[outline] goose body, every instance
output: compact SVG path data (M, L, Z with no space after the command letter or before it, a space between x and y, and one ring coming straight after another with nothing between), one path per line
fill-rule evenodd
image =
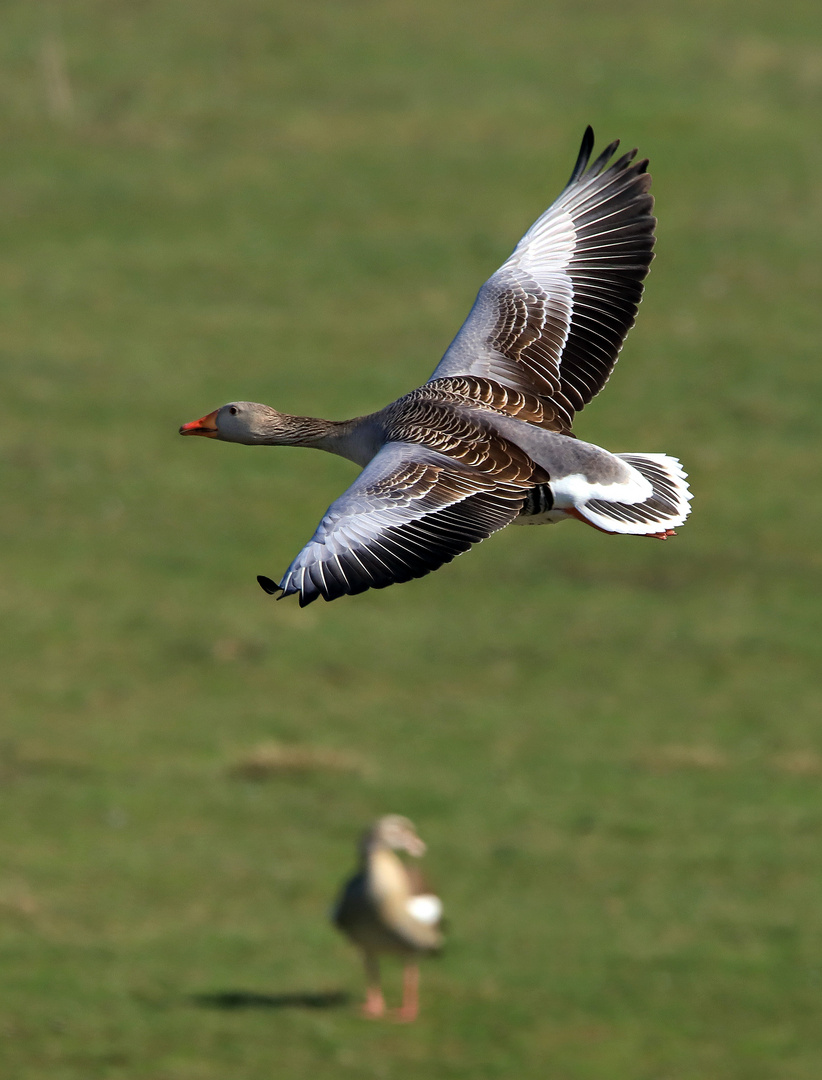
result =
M594 134L588 127L571 178L559 198L527 232L503 266L482 286L470 314L428 382L377 412L343 422L291 416L254 402L233 402L179 429L182 433L253 445L301 445L345 456L363 468L357 479L329 508L315 532L277 584L263 575L257 579L268 593L297 594L302 606L322 596L326 601L422 576L510 523L539 524L574 518L605 532L666 538L687 519L691 495L680 462L664 454L616 454L573 437L573 418L606 384L635 316L652 256L655 221L646 160L634 162L636 150L612 162L618 143L613 143L590 165Z
M409 820L398 815L389 815L378 820L364 835L360 844L360 864L356 873L345 883L332 913L332 921L361 951L365 966L368 990L363 1008L366 1015L374 1017L384 1014L385 1006L380 984L379 957L388 954L402 958L405 963L403 1001L398 1017L410 1021L416 1017L418 1008L418 971L416 963L419 956L437 952L444 943L441 930L442 902L427 886L415 867L406 865L395 852L404 851L414 857L420 857L426 849Z

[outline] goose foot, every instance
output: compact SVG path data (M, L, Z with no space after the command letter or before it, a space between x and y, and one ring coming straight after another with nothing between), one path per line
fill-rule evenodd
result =
M369 987L367 993L365 1001L362 1005L360 1011L362 1016L369 1019L377 1019L383 1016L385 1012L385 1002L381 991L377 988Z

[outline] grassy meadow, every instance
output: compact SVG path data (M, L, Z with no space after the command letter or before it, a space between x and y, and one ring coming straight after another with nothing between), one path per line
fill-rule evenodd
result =
M0 346L2 354L0 635L0 1075L15 1080L486 1080L818 1080L822 1065L822 704L819 296L822 219L822 29L811 0L683 0L682 4L423 0L237 0L79 0L65 5L8 0L0 14ZM332 456L179 439L177 427L234 398L263 401L290 412L340 418L376 409L428 377L486 278L566 182L586 123L651 157L660 233L645 300L611 383L576 423L580 436L612 448L680 455L696 492L692 520L667 544L605 536L577 525L505 531L424 580L304 609L265 597L254 575L279 576L356 470ZM362 825L388 811L416 821L450 918L449 949L422 972L422 1016L416 1025L369 1024L356 1015L362 980L357 958L326 920Z

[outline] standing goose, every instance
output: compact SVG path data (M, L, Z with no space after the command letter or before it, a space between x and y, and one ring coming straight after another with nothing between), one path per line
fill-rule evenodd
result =
M396 851L403 851L416 858L425 854L426 846L407 817L388 815L378 820L362 837L359 848L360 864L356 873L344 886L332 913L332 921L362 951L366 974L367 990L363 1010L364 1015L374 1018L384 1015L385 1005L380 983L379 958L381 954L397 954L405 960L402 1003L396 1014L398 1020L411 1021L417 1017L419 975L417 959L420 955L437 952L442 946L441 920L442 902L425 886L422 876L398 857Z
M602 531L666 538L689 516L691 494L679 461L663 454L612 453L572 436L573 415L591 401L608 380L628 330L633 325L652 255L655 223L647 160L634 161L636 150L611 161L619 144L614 142L589 166L595 136L588 126L570 180L556 202L535 222L500 269L483 285L467 319L428 382L375 413L342 422L291 416L257 403L234 402L180 428L180 433L254 445L294 445L318 448L343 456L364 468L356 480L329 508L314 534L277 584L262 575L257 580L268 593L298 594L301 606L421 577L508 524L539 524L574 518Z

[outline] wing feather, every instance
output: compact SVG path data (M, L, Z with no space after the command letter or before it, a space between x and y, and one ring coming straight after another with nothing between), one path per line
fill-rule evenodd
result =
M653 252L655 220L646 160L635 161L635 150L610 163L619 144L614 141L589 165L594 140L592 130L587 128L570 181L554 204L535 222L500 269L482 286L470 314L433 374L432 380L464 375L495 380L508 388L540 397L547 411L558 418L560 430L570 431L574 415L601 390L612 371L625 338L634 320Z
M302 607L321 596L327 600L409 580L429 573L509 523L518 515L529 486L525 479L498 479L417 444L391 443L383 448L346 492L331 505L309 543L299 553L278 585L283 596L297 593Z

